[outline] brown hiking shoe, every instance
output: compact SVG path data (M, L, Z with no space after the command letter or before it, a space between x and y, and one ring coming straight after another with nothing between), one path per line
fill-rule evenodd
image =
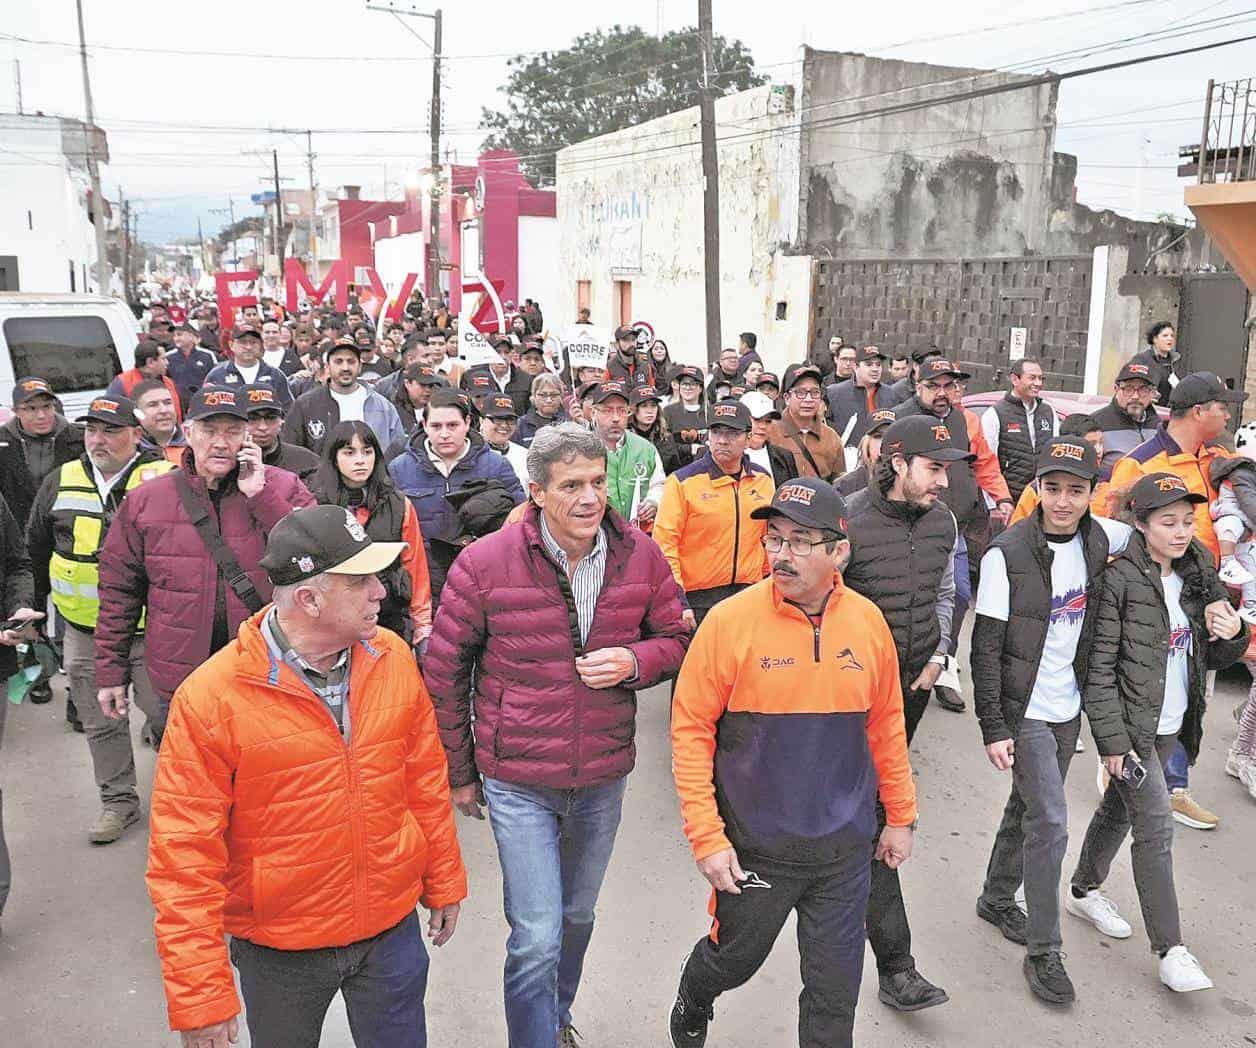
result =
M95 844L108 844L117 841L129 827L140 821L140 812L136 809L125 811L109 808L102 810L96 821L89 829L89 840Z

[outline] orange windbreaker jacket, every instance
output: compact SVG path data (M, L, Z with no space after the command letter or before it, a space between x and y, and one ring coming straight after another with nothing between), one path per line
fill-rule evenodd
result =
M223 932L274 948L294 950L346 945L375 935L402 921L420 903L433 908L460 902L468 891L450 803L445 755L437 734L433 707L405 641L386 629L352 648L347 706L351 728L348 745L327 708L287 664L275 661L259 628L266 608L242 624L237 638L191 674L174 695L153 789L147 883L156 911L155 929L172 1029L187 1030L226 1020L240 1011Z
M698 861L732 846L740 853L802 866L834 863L853 847L866 847L876 831L875 802L878 790L891 826L908 826L916 819L916 797L908 755L897 656L892 636L880 612L870 601L844 586L839 575L817 628L799 608L783 600L770 578L716 604L693 638L674 690L672 724L673 767L687 837Z

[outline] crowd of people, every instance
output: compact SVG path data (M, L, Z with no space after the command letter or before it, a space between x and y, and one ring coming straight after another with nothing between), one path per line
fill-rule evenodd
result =
M190 1048L223 1048L237 1037L241 1003L255 1045L316 1046L329 1002L342 993L356 1044L424 1046L427 949L454 936L467 887L454 815L488 820L498 849L508 922L503 995L511 1048L574 1048L573 1009L634 758L636 691L674 681L670 735L683 830L712 893L712 925L685 960L668 1028L672 1044L703 1048L719 997L754 977L791 913L797 913L803 984L797 1029L801 1048L850 1046L866 940L876 956L880 1002L902 1012L946 1004L948 992L918 970L899 872L912 853L918 803L908 754L931 700L952 713L967 709L956 648L972 610L971 695L987 757L1011 784L975 913L1024 950L1024 978L1039 1000L1065 1006L1077 995L1063 963L1059 905L1108 937L1133 934L1102 886L1127 835L1144 926L1164 986L1183 993L1213 985L1184 941L1173 876L1173 824L1207 831L1220 822L1188 789L1214 673L1244 659L1256 610L1256 467L1226 441L1238 394L1210 373L1181 374L1171 324L1153 327L1147 351L1121 366L1109 404L1092 414L1053 409L1038 361L1015 361L1006 394L982 412L964 405L968 373L936 347L905 356L834 338L808 359L770 373L749 331L708 370L672 361L668 345L616 328L604 364L572 368L553 352L538 304L528 301L480 364L459 358L456 321L441 304L412 303L395 324L312 305L293 316L265 300L220 329L214 308L152 305L134 361L80 417L65 419L56 390L39 375L19 378L0 441L1 667L8 677L41 646L54 651L67 679L66 721L85 736L101 807L85 836L107 846L143 818L128 716L137 705L158 760L151 802L148 877L171 1026ZM1086 713L1103 789L1074 872L1060 892L1068 829L1065 781ZM1256 799L1256 703L1247 702L1225 767ZM47 704L56 665L39 664L28 699ZM0 913L9 894L9 856L0 832Z

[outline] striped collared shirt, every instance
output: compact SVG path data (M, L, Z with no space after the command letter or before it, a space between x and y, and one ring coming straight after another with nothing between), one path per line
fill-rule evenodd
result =
M294 650L279 625L276 610L272 607L263 619L262 633L273 656L289 665L301 680L329 710L347 744L351 739L351 723L347 700L349 689L349 649L342 651L335 665L325 673L318 672L299 654Z
M582 644L587 642L598 598L604 582L607 551L607 544L604 530L599 527L592 550L577 563L573 573L568 558L551 533L542 514L540 518L542 540L547 551L568 577L575 602Z

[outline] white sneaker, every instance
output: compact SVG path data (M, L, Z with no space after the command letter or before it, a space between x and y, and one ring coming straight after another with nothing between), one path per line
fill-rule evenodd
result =
M1214 984L1204 972L1196 958L1181 944L1171 948L1159 962L1159 977L1163 984L1175 992L1187 992L1212 988Z
M1250 625L1256 625L1256 605L1250 605L1245 603L1238 609L1237 613L1241 620Z
M1256 759L1250 758L1239 758L1238 778L1247 789L1252 799L1256 801Z
M1256 581L1256 577L1239 562L1234 557L1226 558L1218 574L1220 578L1225 584L1237 588L1251 582Z
M1237 779L1240 778L1240 756L1233 747L1228 750L1224 768L1226 774Z
M1016 905L1024 914L1028 914L1025 892L1025 888L1023 882L1018 887L1014 895L1014 901Z
M1081 734L1079 734L1075 743L1075 753L1084 753L1086 748L1084 740Z
M1090 890L1083 899L1076 899L1070 887L1066 892L1065 907L1069 913L1089 921L1102 933L1112 938L1123 939L1130 937L1132 933L1131 925L1120 916L1115 904L1097 889Z

